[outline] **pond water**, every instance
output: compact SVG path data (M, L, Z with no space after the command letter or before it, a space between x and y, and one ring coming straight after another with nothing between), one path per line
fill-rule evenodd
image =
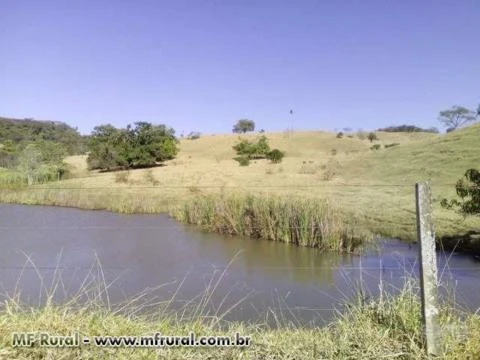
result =
M164 215L124 215L106 212L42 206L0 205L0 297L20 293L22 301L35 305L43 303L46 299L45 290L56 284L55 299L61 301L77 294L79 289L92 288L92 280L101 289L100 283L109 288L100 295L107 304L121 304L139 294L144 294L136 303L140 311L154 311L155 304L169 301L169 310L200 309L205 314L221 316L228 320L242 320L252 322L292 322L304 325L319 325L329 321L345 302L353 296L360 283L374 297L378 292L380 282L392 291L403 284L406 277L417 274L417 247L394 240L381 240L377 246L361 255L322 253L314 249L302 248L279 243L203 233L194 227L182 225ZM466 255L438 253L439 273L448 291L455 290L456 302L466 309L474 311L480 307L480 288L478 284L480 262Z

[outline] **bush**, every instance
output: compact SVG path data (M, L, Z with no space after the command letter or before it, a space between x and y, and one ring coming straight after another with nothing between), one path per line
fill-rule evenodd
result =
M334 156L337 154L337 149L332 149L331 151L331 155Z
M250 162L250 159L248 157L244 156L240 156L233 159L238 162L240 166L249 166Z
M268 144L268 140L265 136L261 136L257 142L251 142L245 139L241 140L238 144L234 145L233 148L237 153L237 155L246 157L250 159L260 159L265 158L270 151L270 148Z
M336 137L341 139L342 137L343 139L344 133L342 132L338 132L336 136Z
M285 155L286 154L278 149L274 149L267 153L266 158L272 162L273 163L280 163Z
M381 145L379 144L375 144L369 148L372 150L379 150L381 147Z
M384 147L387 148L388 148L400 145L399 143L392 143L390 144L385 144Z

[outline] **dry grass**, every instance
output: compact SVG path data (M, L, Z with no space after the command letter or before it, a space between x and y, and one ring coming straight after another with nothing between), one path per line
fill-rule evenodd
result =
M439 205L441 198L455 196L453 184L470 167L479 167L478 156L480 152L480 124L445 135L426 133L377 133L379 144L399 143L401 145L375 151L370 150L371 143L358 137L337 139L335 133L319 132L299 132L287 136L283 133L267 134L271 145L287 152L282 164L271 164L264 160L255 160L247 167L241 167L233 159L235 155L232 147L237 141L238 135L204 136L194 141L181 140L179 157L158 168L133 170L125 183L115 181L115 173L90 172L85 178L85 157L73 157L68 160L83 177L46 185L55 188L81 188L89 190L62 190L56 196L53 191L41 194L42 190L31 190L23 194L0 194L0 201L58 204L125 211L144 210L148 212L167 211L169 204L179 204L205 195L232 194L250 194L266 196L295 196L312 199L325 199L360 218L363 225L378 234L412 240L415 236L414 182L426 179L431 181L434 200L434 211L436 231L438 236L462 233L480 228L480 220L474 217L465 219L451 211L442 209ZM139 199L145 201L147 205L140 204ZM257 135L245 135L251 138Z

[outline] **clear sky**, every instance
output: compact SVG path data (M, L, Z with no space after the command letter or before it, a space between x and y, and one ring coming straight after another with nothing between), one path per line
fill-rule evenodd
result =
M438 126L437 112L454 104L475 108L480 101L480 1L476 0L313 0L171 0L92 0L70 1L35 0L0 0L0 116L64 121L88 134L95 125L109 123L120 126L137 121L164 123L185 134L193 130L205 133L230 132L234 122L241 118L250 118L267 131L282 131L294 124L294 129L330 129L346 127L368 129L406 123L427 127Z

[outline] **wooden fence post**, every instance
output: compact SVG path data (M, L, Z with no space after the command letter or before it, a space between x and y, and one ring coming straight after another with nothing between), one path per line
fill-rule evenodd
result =
M438 324L438 317L439 311L437 305L437 268L435 248L435 240L432 217L431 194L430 185L426 182L416 183L415 189L416 191L416 203L417 235L419 244L420 256L420 275L422 314L425 336L427 355L439 355L440 349L440 343Z

